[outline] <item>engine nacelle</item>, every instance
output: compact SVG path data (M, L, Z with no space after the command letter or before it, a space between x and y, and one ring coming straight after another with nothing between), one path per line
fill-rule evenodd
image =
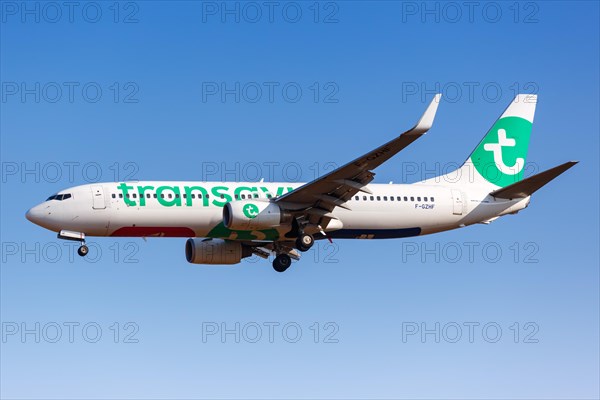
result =
M272 202L257 200L242 200L240 201L232 201L226 204L223 209L223 222L226 227L233 230L256 230L267 229L279 226L284 222L284 215L278 205Z
M221 239L199 238L191 238L186 241L185 250L186 258L188 262L196 264L236 264L240 262L242 258L248 257L252 255L250 248L241 244L240 242L230 241L226 241Z

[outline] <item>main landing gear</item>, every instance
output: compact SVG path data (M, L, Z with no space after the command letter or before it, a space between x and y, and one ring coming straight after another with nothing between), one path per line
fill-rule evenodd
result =
M291 239L295 238L295 247L302 252L306 252L313 246L314 242L313 236L304 232L304 228L308 225L306 221L298 221L298 219L294 218L291 225L291 230L287 233L286 233L285 237Z
M275 258L273 262L273 267L275 271L279 272L283 272L287 270L290 266L291 264L291 258L288 254L282 253L283 254L278 254Z
M89 248L85 245L85 234L80 232L70 231L66 230L62 230L58 233L57 237L60 239L75 241L79 241L81 244L77 251L78 255L82 257L86 256L89 252Z
M314 243L314 239L312 235L309 235L304 233L300 233L297 238L296 241L296 248L301 251L304 252L308 251L313 245Z
M275 271L279 272L283 272L287 270L291 265L292 259L299 260L299 255L295 249L291 248L277 248L276 246L275 251L277 255L273 261L273 267ZM314 244L314 240L313 236L302 232L298 234L295 243L295 247L302 252L308 251Z

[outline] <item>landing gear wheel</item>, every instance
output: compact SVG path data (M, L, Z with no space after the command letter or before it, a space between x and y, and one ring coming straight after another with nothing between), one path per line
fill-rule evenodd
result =
M305 234L301 234L296 240L296 245L297 249L303 252L307 251L312 247L314 243L314 239L311 235Z
M289 255L285 254L280 254L275 257L275 258L273 262L273 268L278 272L283 272L287 270L290 267L291 263L291 259Z
M77 253L78 251L79 256L83 257L87 255L89 251L88 247L84 244L79 247Z

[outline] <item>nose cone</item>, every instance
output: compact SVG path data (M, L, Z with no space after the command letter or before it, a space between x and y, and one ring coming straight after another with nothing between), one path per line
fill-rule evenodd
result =
M25 216L27 219L35 224L50 230L56 231L59 227L60 218L60 214L56 208L46 202L33 207L26 212Z
M38 225L40 225L41 222L44 214L42 211L40 205L33 207L26 212L25 217L30 221Z

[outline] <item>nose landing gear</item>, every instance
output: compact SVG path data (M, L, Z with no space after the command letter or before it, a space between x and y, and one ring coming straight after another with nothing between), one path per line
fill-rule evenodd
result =
M85 242L82 242L82 244L78 249L77 251L79 256L83 257L87 255L89 251L88 247L85 244Z
M85 234L80 232L70 231L66 230L62 230L58 233L57 237L60 239L75 241L79 241L81 244L77 251L79 256L83 257L87 255L90 249L85 245Z

